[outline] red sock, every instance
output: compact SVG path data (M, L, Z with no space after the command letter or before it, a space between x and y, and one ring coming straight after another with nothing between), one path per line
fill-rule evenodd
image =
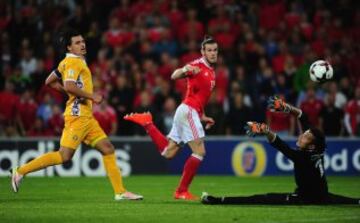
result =
M180 179L180 183L177 189L177 192L183 192L187 191L190 184L191 184L192 180L196 173L199 167L202 160L202 157L195 154L192 154L187 160L184 166L184 168L181 180Z
M153 123L152 123L145 126L144 127L147 132L151 138L152 140L155 144L160 154L162 153L167 146L168 145L168 141L166 137L161 133Z

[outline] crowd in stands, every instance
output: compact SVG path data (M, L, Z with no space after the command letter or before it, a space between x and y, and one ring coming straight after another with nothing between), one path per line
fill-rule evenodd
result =
M100 91L105 97L105 102L94 106L94 115L107 134L119 136L128 135L144 135L145 131L122 119L126 113L149 111L154 115L154 121L166 135L170 130L174 113L185 92L186 80L170 81L172 71L201 56L200 44L205 34L213 36L219 45L219 56L216 68L216 87L205 110L207 115L214 118L216 125L206 133L212 135L244 135L243 125L249 120L263 121L269 123L272 129L282 135L296 135L296 119L285 114L266 111L266 101L269 96L277 94L289 102L300 107L309 117L311 123L320 128L329 136L360 137L360 131L360 25L360 11L355 0L262 0L258 1L216 0L199 0L195 1L177 0L26 0L13 1L0 0L0 136L6 137L25 136L60 136L64 122L62 114L67 96L48 88L44 84L46 78L64 56L64 51L59 48L59 34L65 27L71 27L82 32L87 44L87 62L93 75L94 91ZM317 84L309 80L308 70L311 63L318 59L327 59L334 67L334 79L324 84Z

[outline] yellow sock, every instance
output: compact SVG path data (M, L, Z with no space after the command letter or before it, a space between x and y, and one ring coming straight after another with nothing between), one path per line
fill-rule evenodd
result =
M126 191L123 185L121 173L120 169L117 167L115 153L108 155L104 155L103 158L104 166L113 188L115 194L120 194L125 192Z
M32 172L42 169L46 167L55 165L63 163L63 161L61 156L59 152L58 151L56 152L51 152L44 154L25 164L18 168L17 172L22 175L25 175Z

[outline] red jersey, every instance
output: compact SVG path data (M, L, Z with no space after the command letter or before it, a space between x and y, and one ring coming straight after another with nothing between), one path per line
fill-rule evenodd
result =
M308 115L309 123L313 126L318 127L319 125L319 121L320 113L322 109L323 105L322 101L317 99L315 99L311 101L307 100L301 103L300 107L302 111L306 113Z
M280 131L289 131L290 129L290 124L291 120L289 119L292 117L287 114L282 112L272 112L268 110L266 112L266 116L267 118L270 122L270 129L275 132Z
M204 58L200 58L190 63L191 66L196 66L200 68L200 73L194 74L191 72L187 72L187 90L185 98L182 102L194 108L198 112L200 117L203 115L204 108L208 101L212 91L215 86L215 73L214 69L210 66Z
M26 131L30 129L35 121L36 119L36 115L38 107L38 106L35 101L31 99L32 100L27 101L21 100L20 101L17 105L17 111L23 124L23 126Z
M101 110L98 105L94 107L94 116L98 122L99 124L106 134L110 134L111 132L113 123L117 123L117 118L115 110L112 107L108 106L104 109L106 110Z

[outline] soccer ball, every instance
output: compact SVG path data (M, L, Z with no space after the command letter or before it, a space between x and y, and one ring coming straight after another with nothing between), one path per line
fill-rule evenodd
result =
M322 83L329 80L333 77L333 69L330 63L324 60L318 60L311 64L309 71L310 77L312 81Z

